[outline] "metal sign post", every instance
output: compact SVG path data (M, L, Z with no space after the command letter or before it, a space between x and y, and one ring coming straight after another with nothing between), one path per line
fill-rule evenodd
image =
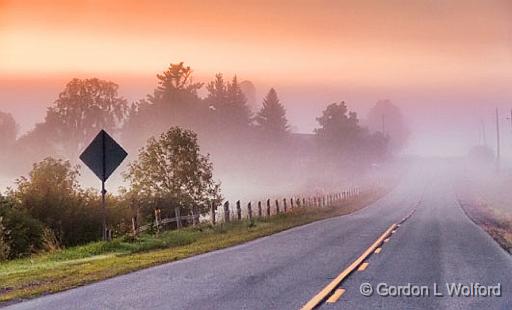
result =
M103 231L102 236L103 240L109 239L107 232L106 209L106 195L105 182L124 160L128 154L106 131L102 130L99 133L80 156L80 158L85 165L90 168L95 175L101 180L102 184L101 195L102 193L102 221Z

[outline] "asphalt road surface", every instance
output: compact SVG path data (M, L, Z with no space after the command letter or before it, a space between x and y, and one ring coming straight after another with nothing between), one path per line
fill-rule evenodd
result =
M324 298L317 308L364 309L512 309L512 259L482 230L468 219L458 204L448 178L442 178L427 170L407 178L391 193L364 209L350 215L324 220L267 237L238 246L147 269L86 286L12 305L6 309L249 309L299 309L365 252L389 227L415 211L380 247L382 252L372 254L364 260L368 264L364 271L354 270L337 288L345 291L337 301L328 304ZM472 282L482 285L500 285L501 296L449 296L447 285L471 285ZM368 297L361 295L360 288L365 282L372 286L373 294ZM421 286L421 296L408 296L407 286L412 292L415 286ZM433 296L435 288L440 296Z

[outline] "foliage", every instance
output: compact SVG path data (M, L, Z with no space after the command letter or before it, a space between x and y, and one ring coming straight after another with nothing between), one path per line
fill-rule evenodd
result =
M16 140L18 131L18 125L11 114L9 113L0 112L0 145L2 145L2 150L3 152L14 144Z
M236 76L234 76L231 82L225 82L222 74L218 73L215 77L214 81L211 81L207 86L208 95L205 100L208 105L214 112L216 128L232 134L240 133L240 130L244 131L247 130L251 123L251 112L244 94L241 89Z
M42 250L44 245L43 234L43 224L39 221L30 216L27 212L13 207L11 203L4 198L2 198L0 209L0 216L2 219L3 232L4 232L3 240L9 249L9 253L8 258L15 258L29 255L35 252Z
M318 117L317 120L320 124L320 128L315 129L316 135L326 144L335 148L344 148L348 147L356 141L360 137L362 130L358 124L357 113L349 111L345 103L341 102L342 103L335 103L328 105L326 109L322 112L322 116Z
M127 110L127 103L125 99L118 96L118 85L112 82L94 78L90 79L74 79L69 82L61 93L53 106L48 109L45 121L54 135L52 138L56 143L60 144L67 155L75 157L82 148L102 129L112 132L116 130L125 117Z
M33 168L28 177L22 177L17 180L17 189L11 191L11 195L20 209L24 210L34 218L42 222L52 230L59 241L65 245L79 244L97 239L101 230L101 222L99 210L99 196L89 191L84 191L79 187L77 179L79 172L78 167L73 167L70 162L58 159L47 158L42 161L33 165Z
M257 114L255 118L256 126L268 137L272 137L277 138L285 136L289 130L288 122L286 118L286 111L284 107L280 102L276 91L272 87L266 96L263 101L263 105L261 109Z
M174 207L189 208L193 206L204 211L212 201L220 200L220 187L218 183L214 182L212 172L213 168L208 156L201 155L197 141L197 137L194 132L177 127L173 127L161 135L158 139L150 138L147 144L140 152L137 160L131 163L125 178L130 181L133 190L138 196L145 197L146 201L151 201L154 206L170 209Z
M3 218L4 217L0 216L0 262L4 260L8 259L10 252L10 246L8 242L8 238L10 233L3 224Z
M401 150L406 145L410 132L402 114L399 108L390 101L388 100L380 100L375 105L368 113L366 123L370 130L374 132L380 131L383 134L389 136L389 140L390 147L394 150Z
M388 138L381 133L377 133L371 134L368 129L359 126L359 121L355 112L350 112L344 102L339 103L341 104L334 103L330 105L323 111L322 116L317 119L321 127L314 130L321 144L324 153L328 155L334 155L333 160L341 163L339 155L343 155L355 164L362 165L376 161L383 160L387 155Z
M122 131L123 142L127 145L129 149L136 150L140 148L149 137L159 134L169 128L171 125L189 127L198 127L196 119L204 119L204 116L208 114L208 109L202 103L197 93L203 84L193 82L192 75L192 69L182 62L177 64L171 64L169 68L162 73L157 75L157 86L153 93L133 104L129 110L128 116Z

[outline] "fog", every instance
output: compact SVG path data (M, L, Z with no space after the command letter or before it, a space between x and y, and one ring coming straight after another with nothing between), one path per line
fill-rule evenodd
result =
M117 95L130 105L146 98L158 88L157 74L182 61L193 70L193 82L206 83L197 92L199 110L176 116L170 111L144 115L127 135L121 128L112 134L129 150L129 158L109 181L109 190L114 191L125 184L121 175L148 138L176 125L192 129L198 133L202 153L211 153L215 178L222 182L222 191L226 197L252 198L309 191L328 191L353 185L373 171L371 167L383 166L413 157L465 157L474 145L485 145L496 151L496 129L495 108L499 109L499 124L501 128L501 155L505 166L512 156L512 88L512 21L509 1L394 1L388 4L364 1L324 2L317 4L289 1L271 5L240 1L215 3L191 1L181 4L158 1L147 3L109 1L101 7L85 1L25 4L13 1L1 1L0 10L0 111L12 114L19 127L18 136L23 143L5 147L0 184L2 190L9 186L15 178L28 173L32 164L48 156L58 156L78 164L78 152L64 155L62 141L41 142L52 135L52 130L36 129L36 123L45 124L48 110L73 78L111 81L119 85ZM221 131L226 120L213 117L202 109L209 105L207 85L220 71L227 82L236 75L239 82L250 81L255 85L254 102L249 104L255 116L270 88L275 89L286 112L291 137L277 146L252 131L240 134L239 128ZM344 102L350 111L356 112L361 132L367 127L371 129L367 136L345 143L334 168L335 156L314 141L314 130L321 126L317 120L329 104ZM386 136L385 126L366 119L370 112L380 100L388 100L399 109L408 130L408 138L403 148L386 150L386 156L371 148L379 143L378 131ZM97 186L97 181L87 169L82 169L81 183L85 186ZM116 7L115 17L109 12Z

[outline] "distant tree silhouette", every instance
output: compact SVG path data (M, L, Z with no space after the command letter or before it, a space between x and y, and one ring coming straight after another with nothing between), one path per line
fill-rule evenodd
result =
M321 126L314 130L319 139L323 142L335 148L342 147L347 147L358 139L362 131L358 124L357 113L349 111L344 101L340 103L335 103L328 105L326 109L322 112L322 116L318 117L317 120Z
M394 150L401 150L406 144L410 133L400 109L389 100L379 100L372 108L367 115L366 124L371 131L376 132L380 132L389 137L389 141L390 147Z
M263 133L266 135L271 136L276 138L285 136L289 131L288 122L286 118L286 111L284 107L281 103L274 88L271 88L266 96L263 101L263 104L261 109L257 114L255 118L256 127Z
M382 133L370 134L368 129L360 127L356 112L350 112L344 102L340 103L334 103L330 105L323 111L322 116L317 119L321 127L316 129L315 132L325 154L333 156L343 155L355 160L359 163L363 164L377 160L383 160L387 153L387 139Z
M84 148L102 128L110 132L115 132L126 116L127 106L126 100L118 95L118 85L112 82L93 78L91 79L74 79L69 82L66 87L59 95L53 106L48 108L45 120L45 130L51 131L49 138L53 140L55 144L62 148L63 153L73 159L77 157L80 150Z
M9 148L13 146L16 141L18 130L18 125L13 117L10 113L5 113L0 111L0 139L1 151L4 152Z
M258 108L257 105L258 105L256 101L256 88L254 84L252 82L248 80L243 80L245 81L240 82L240 87L242 91L247 99L247 104L251 110L251 112L256 112Z
M205 100L209 107L214 112L213 114L219 130L233 134L237 134L244 130L249 128L251 121L251 113L247 103L246 105L247 100L241 89L236 76L232 80L231 82L225 82L222 74L218 73L215 77L214 81L211 81L207 86L208 94Z
M157 86L153 93L145 98L131 105L126 122L123 128L123 141L131 149L139 149L149 137L160 134L172 125L177 125L189 128L197 129L199 125L196 119L203 119L207 116L209 111L198 96L197 91L201 88L203 84L193 82L192 75L193 70L182 62L177 64L171 64L169 68L162 73L157 75Z

